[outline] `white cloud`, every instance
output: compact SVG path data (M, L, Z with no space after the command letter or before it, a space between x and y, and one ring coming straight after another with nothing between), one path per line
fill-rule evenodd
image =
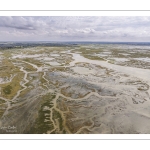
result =
M91 41L89 40L101 41L105 40L106 41L118 41L116 40L123 41L149 41L150 35L150 17L95 17L73 17L75 16L69 17L45 17L0 17L0 41L10 40L14 41L27 40L25 41L31 40L35 41L38 40L42 40L47 41L52 40L69 40L67 41L74 40L84 40Z

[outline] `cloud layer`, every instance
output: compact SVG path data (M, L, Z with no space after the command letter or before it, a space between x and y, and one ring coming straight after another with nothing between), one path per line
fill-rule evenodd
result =
M70 16L64 17L48 17L44 16L40 17L6 17L0 16L0 41L126 41L133 42L137 41L142 42L149 42L150 36L150 17L95 17L73 17L75 16L69 17Z

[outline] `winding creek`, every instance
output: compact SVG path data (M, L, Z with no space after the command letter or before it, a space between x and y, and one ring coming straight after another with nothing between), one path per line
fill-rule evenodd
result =
M136 77L147 82L150 87L150 70L146 69L129 67L125 66L121 66L113 64L111 64L105 61L91 60L84 57L79 54L75 53L67 53L70 54L73 56L74 61L70 62L69 66L63 66L66 67L74 67L76 63L82 62L86 63L90 63L95 65L99 65L106 68L111 69L120 73L123 73L131 76ZM66 119L64 115L64 112L57 108L57 101L59 97L62 97L70 101L76 101L85 100L94 95L95 96L99 98L105 97L108 98L114 98L111 96L102 96L100 95L96 92L91 92L82 98L73 99L73 98L63 95L62 93L56 92L56 96L53 100L53 107L50 108L50 120L52 123L54 127L55 128L51 131L48 131L48 133L51 133L59 128L58 124L53 120L53 111L54 109L59 112L63 120L63 125L65 129L68 133L71 133L66 125ZM26 82L21 82L20 84L23 88L24 89L20 89L17 93L11 100L1 97L0 98L6 101L6 102L8 106L2 117L5 117L8 113L8 112L11 107L10 103L16 100L18 96L19 96L21 92L27 89L27 88L26 84L30 81L27 78L29 73L25 69L24 71L24 67L20 67L20 72L21 70L24 74L24 78L22 79ZM43 67L38 67L37 65L24 61L21 62L26 63L32 66L38 70L35 72L43 72L43 74L42 78L47 82L47 84L43 84L47 89L47 91L42 93L42 95L46 94L47 93L54 93L54 91L53 89L49 89L48 84L49 86L49 81L46 77L46 72L41 71L43 70ZM82 129L86 128L89 130L95 124L93 123L92 124L91 126L85 126L81 128L76 132L79 133ZM87 70L87 74L92 71ZM150 88L148 91L150 95ZM10 82L13 78L13 77L9 78L11 79ZM91 119L91 122L93 122L93 121ZM80 68L81 70L83 69L81 68ZM39 96L38 94L37 96Z

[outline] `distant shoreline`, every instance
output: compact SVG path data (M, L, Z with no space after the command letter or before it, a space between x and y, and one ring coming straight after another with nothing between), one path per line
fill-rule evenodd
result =
M19 48L28 47L43 46L65 46L78 45L76 46L83 44L81 45L87 44L85 45L92 44L99 44L97 45L101 44L108 45L106 44L119 45L129 45L133 46L131 45L142 46L150 46L150 42L100 42L84 41L72 41L74 42L68 41L69 42L65 41L22 41L24 42L19 41L15 42L17 41L11 41L5 42L7 41L3 42L5 41L1 42L0 43L0 49L6 49Z

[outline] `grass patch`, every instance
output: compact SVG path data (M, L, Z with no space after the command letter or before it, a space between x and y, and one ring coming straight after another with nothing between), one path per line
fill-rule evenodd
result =
M7 104L6 106L5 102L6 103L4 100L0 99L0 118L1 118L6 109Z
M12 86L10 85L6 85L8 86L4 87L3 91L6 95L11 94Z
M36 71L38 69L36 69L32 66L28 64L24 64L24 70L26 70L28 72L32 71Z
M54 110L53 111L53 118L54 120L58 119L59 125L59 130L62 131L63 129L63 121L61 115L58 111Z
M38 60L31 58L27 58L23 59L23 61L31 63L38 66L39 67L41 67L43 64Z
M99 60L104 61L104 59L98 56L88 55L83 55L84 57L92 60Z
M81 48L76 51L83 52L80 54L86 58L93 60L104 60L104 59L98 56L93 56L94 53L97 53L95 54L103 52L103 48L95 49L91 48L93 49L87 50L87 48L83 47L81 47Z
M20 81L22 81L24 75L25 74L21 72L19 67L14 66L12 62L12 61L7 58L5 59L3 59L2 64L2 66L0 68L1 70L0 77L4 79L4 82L6 79L6 84L5 82L2 84L0 86L2 90L1 91L1 96L5 97L3 98L11 99L15 96L19 89L20 90L21 88ZM12 80L11 81L10 83L9 81L12 74L14 76ZM7 81L8 79L8 83Z
M38 112L38 116L35 122L33 127L31 128L30 133L33 134L33 133L36 134L40 134L47 133L47 131L52 130L54 128L51 121L50 120L50 112L49 108L53 107L52 106L51 101L52 103L52 101L55 97L55 95L49 94L48 94L44 96L43 95L40 108ZM47 108L49 109L44 109ZM44 121L47 120L46 122Z
M0 109L0 119L2 117L5 111L5 110Z
M6 102L4 101L6 100L0 99L0 100L0 105Z
M2 91L1 95L5 98L10 99L11 99L17 94L18 90L20 90L22 88L20 84L20 82L23 78L23 76L24 74L20 72L21 73L19 73L14 77L10 83L8 83L1 85Z

